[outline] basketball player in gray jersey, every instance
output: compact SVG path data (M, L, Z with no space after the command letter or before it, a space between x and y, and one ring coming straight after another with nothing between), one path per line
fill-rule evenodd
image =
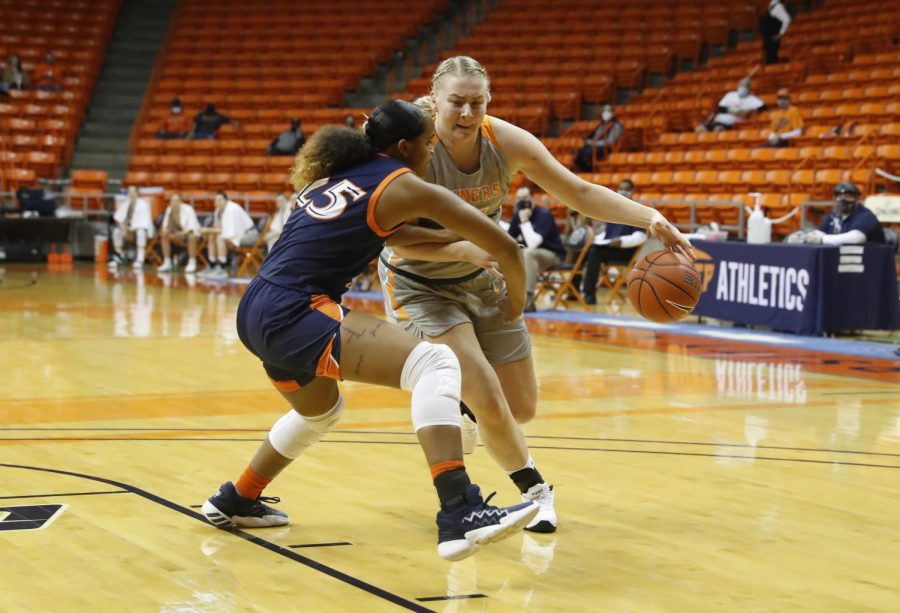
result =
M553 489L538 473L518 423L529 422L536 413L537 393L530 339L523 318L504 324L499 310L505 294L501 273L488 253L442 230L417 231L411 227L388 243L380 258L379 267L387 315L423 338L450 345L459 358L463 373L463 402L476 414L480 435L488 452L518 486L525 499L537 502L542 510L525 530L550 533L557 529ZM533 135L507 122L486 115L490 80L484 68L472 58L460 56L442 61L433 78L431 96L418 101L433 111L438 139L430 164L428 179L447 188L497 221L513 175L520 170L570 207L594 218L647 228L668 247L689 254L691 245L659 212L629 200L608 189L585 182L559 164ZM472 447L471 428L463 428L471 434L464 447Z
M449 345L458 357L462 373L462 400L477 417L478 429L488 453L506 471L522 493L524 499L537 503L541 509L525 530L553 533L557 526L553 489L539 474L518 424L530 421L536 415L537 389L529 336L523 318L504 324L499 308L505 298L505 285L497 261L486 251L443 229L430 227L426 219L420 226L407 225L392 237L380 259L379 268L388 314L409 330L430 341ZM513 175L520 171L566 205L591 218L645 228L669 248L693 258L690 244L660 213L601 186L588 183L564 168L533 135L507 122L485 115L490 96L488 72L473 58L459 56L442 61L433 78L431 95L423 105L432 107L437 138L428 180L447 187L497 221Z

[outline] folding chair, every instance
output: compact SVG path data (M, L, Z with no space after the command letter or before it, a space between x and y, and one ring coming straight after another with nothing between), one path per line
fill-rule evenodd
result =
M548 291L555 292L551 310L556 310L563 301L567 293L572 294L584 310L589 310L580 290L572 280L583 275L583 264L594 238L594 230L588 225L584 243L572 264L563 264L549 268L539 275L535 291L534 303L537 303L541 296Z
M621 293L624 288L625 282L628 274L637 262L639 253L643 250L637 247L627 263L619 262L605 262L601 263L598 286L609 290L609 297L606 304L611 305L616 299L621 297ZM618 271L616 275L610 274L613 267Z
M269 216L254 245L250 247L240 247L237 254L242 258L237 273L238 278L246 273L254 274L259 268L266 254L267 243L265 238L270 228L274 215Z

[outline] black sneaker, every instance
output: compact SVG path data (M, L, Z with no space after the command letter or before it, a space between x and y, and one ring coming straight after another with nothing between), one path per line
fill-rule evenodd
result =
M289 521L288 515L263 503L279 503L281 498L273 497L259 497L255 500L245 498L238 493L232 482L225 482L217 492L202 505L202 512L210 523L221 529L226 529L234 527L245 528L257 528L288 525Z
M442 510L437 513L438 537L438 553L441 558L451 561L461 560L477 552L481 545L495 542L507 538L530 522L539 511L539 507L532 501L509 507L496 507L488 504L494 494L483 500L478 485L470 484L465 493L465 501L463 505L451 511Z

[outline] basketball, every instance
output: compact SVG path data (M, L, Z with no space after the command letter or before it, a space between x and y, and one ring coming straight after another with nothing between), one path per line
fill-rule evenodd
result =
M628 275L627 280L628 291L631 302L640 315L649 320L660 323L667 323L681 320L689 314L699 301L701 284L700 276L689 259L672 251L660 250L649 254L634 266Z

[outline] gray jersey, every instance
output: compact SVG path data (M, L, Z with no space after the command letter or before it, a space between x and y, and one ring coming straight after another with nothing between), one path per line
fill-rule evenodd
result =
M512 174L506 158L498 149L489 117L485 117L481 130L480 155L479 169L469 175L458 170L443 144L438 141L431 159L428 178L429 182L448 188L465 201L482 211L496 222L500 220L502 203L509 190ZM429 262L399 257L389 247L385 247L381 257L400 271L407 271L421 278L438 279L449 279L464 278L479 270L475 265L464 262Z

